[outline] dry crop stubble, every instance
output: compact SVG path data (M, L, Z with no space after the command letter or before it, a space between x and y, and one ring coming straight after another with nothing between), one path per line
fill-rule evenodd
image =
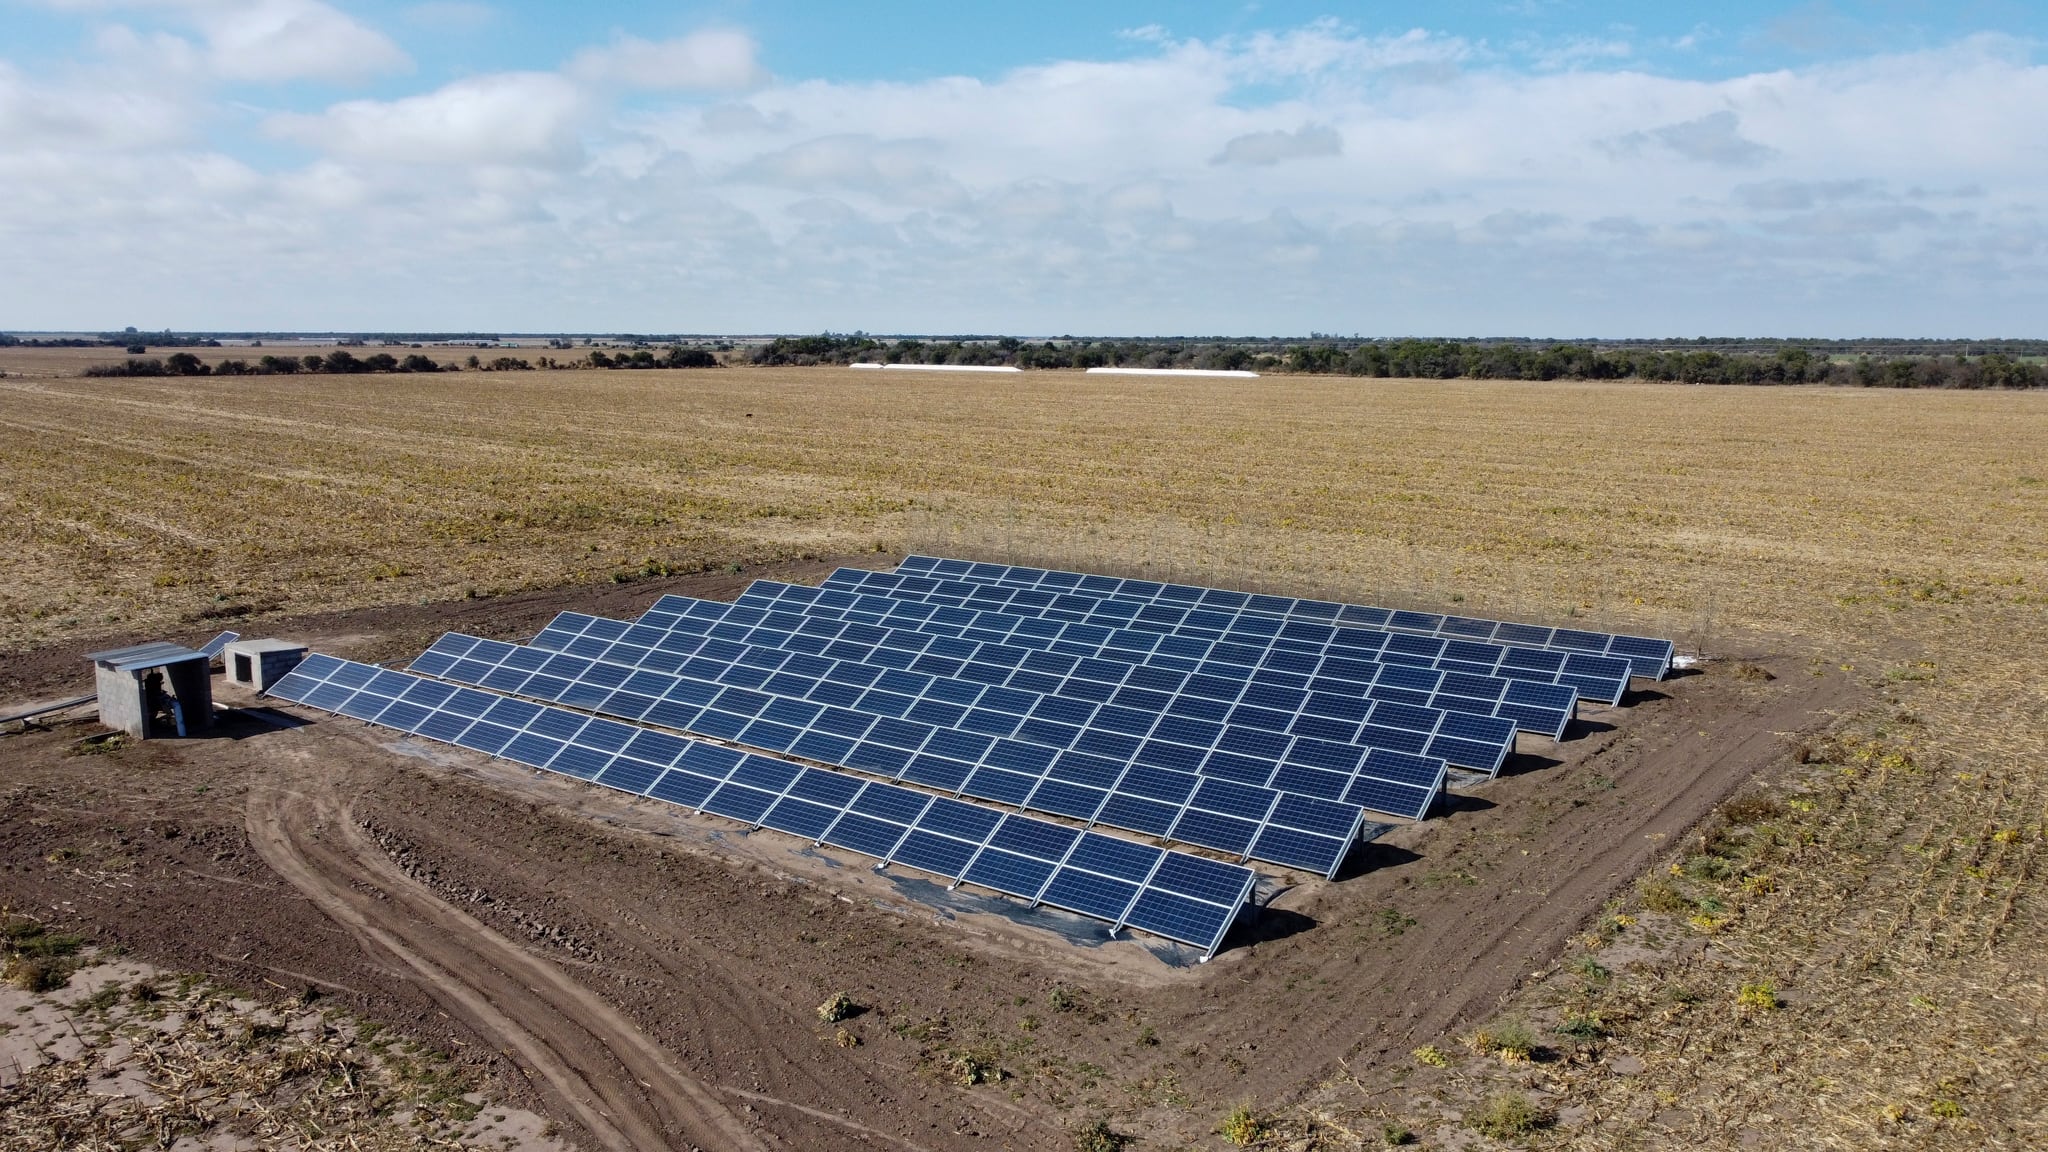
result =
M1762 1124L1810 1143L2011 1143L2042 1128L2040 1098L2004 1088L2043 1074L2041 847L2048 702L2037 666L2048 606L2048 398L2024 394L1323 379L1148 381L1043 373L1000 379L794 369L687 372L538 372L415 376L0 380L0 611L12 647L179 622L220 604L320 609L629 575L650 560L676 568L903 544L1214 582L1662 632L1715 654L1789 653L1856 669L1877 702L1846 725L1889 752L1813 769L1827 803L1785 818L1797 847L1752 894L1740 871L1716 891L1741 914L1711 928L1720 968L1682 971L1713 1011L1657 1012L1623 1040L1649 1054L1691 1046L1719 1057L1663 1061L1575 1088L1598 1123L1556 1128L1542 1140L1623 1145L1648 1114L1681 1113L1702 1137ZM1764 981L1788 996L1784 1011L1737 1013L1740 986Z

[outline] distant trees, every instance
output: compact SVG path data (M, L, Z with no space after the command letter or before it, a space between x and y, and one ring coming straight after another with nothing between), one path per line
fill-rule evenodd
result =
M358 357L339 347L328 355L310 354L300 357L265 354L253 365L242 359L226 359L211 367L191 352L177 352L166 358L131 358L118 365L90 365L82 374L93 377L142 377L231 375L410 373L448 371L423 354L408 355L402 361L387 352Z
M686 348L679 345L671 345L659 356L646 348L610 355L599 349L593 349L586 360L591 368L609 369L698 368L717 368L721 364L715 353L699 348Z
M1109 366L1222 369L1382 378L1553 380L1639 379L1691 384L1816 385L1904 388L2048 389L2048 341L1817 340L1805 342L1762 340L1613 341L1595 344L1514 339L1370 339L1321 336L1305 342L1265 339L1076 339L1029 341L1013 337L971 336L931 340L828 333L779 337L738 354L757 366L867 363L1010 365L1027 369L1080 369ZM459 370L418 353L359 355L339 345L326 352L224 360L210 367L191 351L90 368L88 376L129 376L410 373ZM665 346L610 350L586 345L587 355L567 363L543 355L534 362L508 355L467 358L468 368L487 371L528 371L536 368L691 369L719 367L732 345L685 346L678 337ZM0 344L43 344L0 333ZM49 345L86 343L65 338ZM183 348L202 343L186 336Z

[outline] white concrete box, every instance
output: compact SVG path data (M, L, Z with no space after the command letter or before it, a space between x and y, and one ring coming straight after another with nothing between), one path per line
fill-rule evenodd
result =
M267 691L273 684L294 669L304 658L307 652L306 645L275 639L238 640L223 648L224 672L230 682L250 687L259 692Z

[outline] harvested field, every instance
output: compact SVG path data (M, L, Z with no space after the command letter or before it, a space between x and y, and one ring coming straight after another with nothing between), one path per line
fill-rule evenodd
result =
M478 1056L490 1095L537 1108L592 1146L684 1139L806 1146L1059 1147L1095 1118L1164 1146L1213 1144L1223 1115L1243 1101L1303 1148L1379 1143L1388 1124L1462 1141L1489 1093L1527 1094L1537 1145L2028 1146L2048 1134L2038 1083L2048 1042L2040 871L2048 803L2048 696L2034 667L2048 609L2048 409L2037 395L1304 379L1158 382L1046 373L995 381L811 370L89 380L24 372L4 354L0 603L15 654L0 701L62 697L82 678L76 654L117 638L210 632L230 620L365 659L411 655L443 627L520 639L559 607L630 615L665 590L728 596L755 575L805 576L922 547L1670 634L1718 659L1525 756L1436 819L1363 849L1340 881L1291 886L1210 965L1173 969L1133 942L1083 949L988 902L952 903L769 835L744 840L611 797L327 719L283 730L250 720L229 738L70 756L84 726L0 737L0 898L166 966L248 985L284 970L334 986L351 1009ZM1460 1042L1505 1017L1530 1023L1538 1059L1514 1064ZM824 1027L814 1008L843 991L869 1011Z

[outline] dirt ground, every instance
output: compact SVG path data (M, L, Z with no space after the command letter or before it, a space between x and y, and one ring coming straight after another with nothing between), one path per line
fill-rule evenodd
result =
M490 1097L540 1111L589 1148L1060 1148L1098 1117L1154 1146L1213 1145L1216 1122L1236 1101L1283 1101L1343 1071L1368 1071L1487 1017L1600 916L1603 906L1732 792L1790 770L1787 735L1818 730L1862 704L1865 690L1840 668L1782 650L1733 653L1774 676L1735 675L1725 660L1633 693L1627 707L1586 712L1561 744L1527 740L1500 780L1459 786L1434 820L1391 830L1358 850L1338 879L1277 875L1210 964L1143 937L1104 943L1087 921L938 887L770 832L746 836L735 826L333 718L217 692L218 704L244 708L209 739L150 742L95 756L78 751L95 726L81 719L0 737L0 905L66 926L167 970L201 973L230 986L313 985L359 1016L391 1025L456 1055ZM754 577L815 578L833 565L806 564L269 620L259 630L361 660L406 658L447 628L520 640L563 608L631 616L668 590L727 599ZM139 638L111 635L26 654L0 675L0 709L87 690L82 652ZM843 991L861 1008L850 1020L822 1024L816 1006Z

